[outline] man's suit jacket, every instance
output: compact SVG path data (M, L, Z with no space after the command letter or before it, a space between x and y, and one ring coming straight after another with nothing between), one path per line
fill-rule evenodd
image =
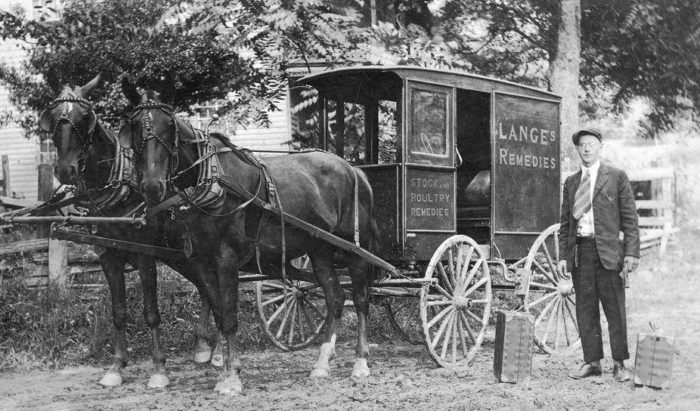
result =
M592 205L594 220L595 241L602 264L605 269L620 271L623 265L624 256L630 256L639 257L640 249L638 219L633 193L627 176L624 171L601 163L598 173L593 193ZM566 179L563 190L561 214L561 224L559 235L560 260L566 260L570 271L574 266L574 252L578 222L572 215L575 195L581 180L582 172L580 171ZM625 235L620 241L620 231Z

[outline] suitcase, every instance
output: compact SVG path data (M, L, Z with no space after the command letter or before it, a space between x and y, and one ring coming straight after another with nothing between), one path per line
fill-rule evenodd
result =
M648 334L642 333L638 333L637 348L635 359L635 368L633 381L635 385L643 385L657 388L661 388L663 384L670 380L672 369L673 357L675 350L675 338L668 337L655 333Z
M532 363L533 347L534 319L526 312L498 311L497 315L495 348L493 369L495 376L499 382L518 383L526 383L530 381Z

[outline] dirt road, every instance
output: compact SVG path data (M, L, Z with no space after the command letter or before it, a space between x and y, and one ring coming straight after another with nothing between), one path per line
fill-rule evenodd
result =
M700 264L700 257L694 246L700 238L700 230L679 239L677 248L662 258L646 259L641 269L634 275L632 285L628 292L628 328L632 359L627 364L633 367L637 333L649 331L648 322L652 321L662 327L668 335L677 335L677 353L674 359L674 373L671 383L665 389L636 388L630 383L615 383L610 375L612 366L607 343L603 377L577 381L569 379L566 374L580 363L580 353L575 353L563 358L554 358L539 353L534 356L531 383L527 386L498 383L492 374L493 340L487 340L469 369L454 372L436 367L423 346L413 346L399 341L372 346L371 376L363 382L350 380L354 348L348 340L340 340L329 381L310 381L308 375L317 354L317 347L289 354L274 350L244 353L242 378L244 385L244 395L234 398L221 397L213 392L218 372L210 366L196 366L185 356L172 357L167 361L172 385L165 390L147 390L146 385L150 363L144 362L129 365L124 375L124 385L114 389L104 389L97 384L104 370L97 367L68 368L57 371L35 371L24 374L6 373L0 375L0 410L40 409L44 410L277 410L314 409L334 410L385 409L434 410L438 409L477 410L527 409L695 410L700 409L700 301L697 297L700 285L696 269Z

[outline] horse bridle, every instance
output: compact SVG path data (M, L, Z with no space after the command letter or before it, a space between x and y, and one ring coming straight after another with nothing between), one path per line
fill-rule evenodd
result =
M135 107L131 117L132 120L141 113L142 117L142 140L138 146L133 148L136 161L141 161L144 150L146 145L149 140L156 140L169 154L169 173L167 177L168 184L173 180L179 163L179 157L178 152L180 144L181 136L180 128L172 107L166 104L160 103L145 103ZM175 137L174 144L171 145L156 133L154 132L150 110L155 109L162 111L171 118L175 127ZM141 170L137 167L138 173Z
M69 103L75 103L87 109L96 121L96 115L90 103L86 99L75 97L71 98L68 97L64 98L57 98L50 103L48 108L52 109L63 103L61 114L59 118L55 123L53 127L49 132L53 138L57 134L60 123L65 121L69 124L74 132L78 137L81 143L81 157L88 151L91 144L92 145L95 128L88 134L84 134L70 118L71 109Z

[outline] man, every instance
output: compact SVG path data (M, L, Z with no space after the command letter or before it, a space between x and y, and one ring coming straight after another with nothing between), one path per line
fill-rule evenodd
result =
M559 248L562 253L559 270L571 269L576 301L576 314L584 357L584 365L570 376L576 379L602 374L600 361L603 357L599 302L602 304L608 324L613 364L613 378L621 382L629 380L630 376L624 365L624 360L629 359L625 305L625 284L626 274L635 270L639 262L639 240L638 219L633 194L629 180L623 171L601 163L602 135L599 131L583 129L575 133L573 139L582 163L581 171L567 178L564 184L559 237Z

